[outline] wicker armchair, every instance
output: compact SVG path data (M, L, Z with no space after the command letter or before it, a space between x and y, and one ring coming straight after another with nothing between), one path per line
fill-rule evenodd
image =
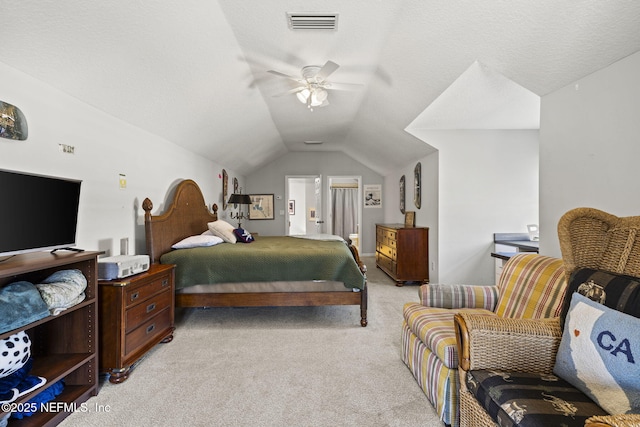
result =
M621 218L592 208L579 208L568 212L560 219L558 226L559 239L567 276L568 288L561 317L553 319L508 319L484 316L473 313L458 313L454 319L459 356L460 394L460 425L464 427L473 426L483 427L517 425L527 411L521 400L513 399L508 404L500 403L500 399L495 399L495 390L482 389L477 380L487 372L510 380L510 387L524 394L536 385L530 378L554 377L553 372L557 353L561 342L563 321L573 294L587 277L596 277L603 281L603 287L608 292L606 306L639 317L640 310L634 296L633 307L624 300L609 301L611 294L629 295L640 283L640 216ZM586 409L567 419L562 425L582 425L590 427L617 426L640 426L640 415L609 415L576 389L575 391L589 401L574 405ZM540 400L551 401L549 391L545 388L546 394ZM525 386L518 389L518 380L526 378ZM531 406L531 395L526 396ZM547 421L544 425L553 425Z

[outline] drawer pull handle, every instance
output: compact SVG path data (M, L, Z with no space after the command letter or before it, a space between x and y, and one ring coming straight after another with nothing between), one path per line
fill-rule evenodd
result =
M162 283L162 287L166 287L168 285L169 281L166 277L165 279L163 279Z
M139 293L137 292L131 295L131 301L137 300L136 299L139 297Z
M151 324L151 325L147 327L146 332L148 334L152 332L155 328L155 324Z
M152 311L156 308L156 304L154 303L152 303L148 305L146 311L148 313Z

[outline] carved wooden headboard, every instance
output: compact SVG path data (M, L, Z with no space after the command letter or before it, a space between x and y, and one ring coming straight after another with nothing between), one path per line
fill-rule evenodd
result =
M172 245L189 236L200 234L207 229L207 223L218 219L217 212L218 206L213 204L213 214L208 209L199 186L192 180L184 180L176 187L173 200L169 203L164 213L157 215L152 215L153 204L149 198L144 199L142 206L145 212L146 249L152 263L159 263L160 256L170 250Z

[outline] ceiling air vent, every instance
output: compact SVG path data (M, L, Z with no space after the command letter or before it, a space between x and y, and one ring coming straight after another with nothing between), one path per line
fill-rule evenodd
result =
M287 16L289 24L289 28L293 30L337 30L337 21L338 15L329 13L288 13Z

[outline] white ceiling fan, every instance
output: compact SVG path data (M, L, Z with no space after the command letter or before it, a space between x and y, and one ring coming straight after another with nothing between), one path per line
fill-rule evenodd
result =
M327 61L323 66L311 65L303 67L301 71L301 78L297 78L274 70L268 70L269 73L295 81L298 85L294 88L288 91L274 96L284 96L290 94L295 94L299 101L304 104L313 112L313 107L322 107L329 105L328 96L328 90L354 90L362 86L361 84L339 83L327 81L327 78L340 67L334 61Z

